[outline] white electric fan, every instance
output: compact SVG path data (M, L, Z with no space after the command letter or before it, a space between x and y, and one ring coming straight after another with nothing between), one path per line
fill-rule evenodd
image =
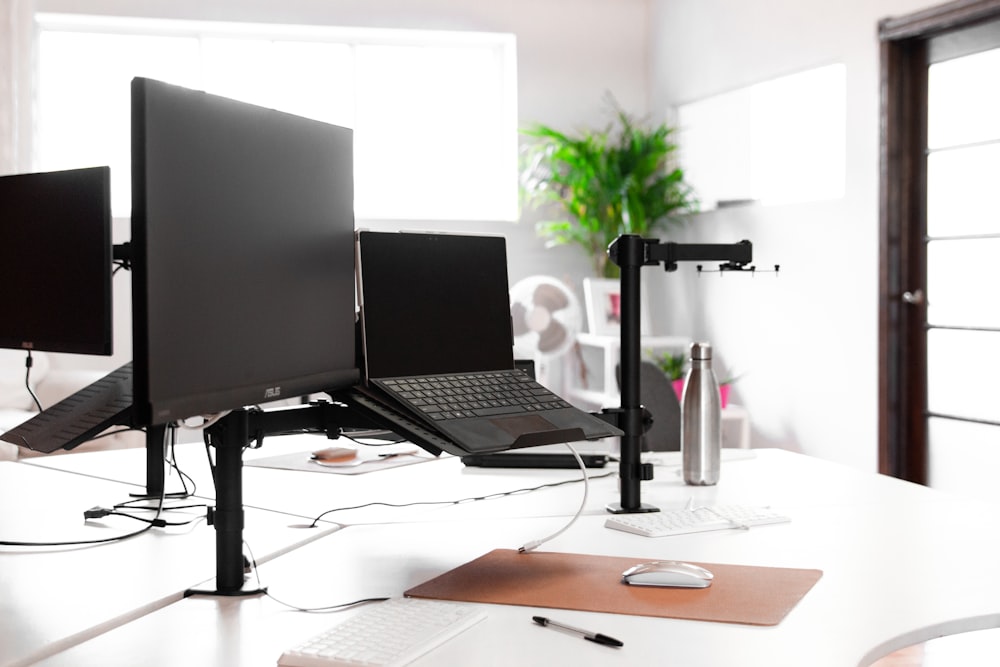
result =
M564 283L552 277L539 275L519 280L510 291L511 311L514 339L515 358L528 358L534 360L538 382L558 392L550 383L556 379L551 367L552 363L572 348L582 327L582 312L577 298Z

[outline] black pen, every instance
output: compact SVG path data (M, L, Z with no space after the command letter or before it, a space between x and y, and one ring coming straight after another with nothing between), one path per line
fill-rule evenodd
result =
M561 629L583 636L584 639L603 645L613 647L622 647L624 643L619 640L613 638L599 633L594 633L578 628L560 623L541 616L533 616L533 621L541 626L550 627Z

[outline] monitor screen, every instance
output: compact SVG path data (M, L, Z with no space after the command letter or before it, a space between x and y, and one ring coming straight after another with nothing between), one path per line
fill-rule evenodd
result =
M139 77L132 83L132 140L133 350L135 406L140 423L158 424L346 386L356 383L353 236L353 132L343 128Z
M0 176L0 285L4 286L3 312L0 318L0 347L57 352L103 355L112 354L112 256L110 194L110 171L107 166L63 171Z
M508 369L514 366L505 238L497 236L418 232L391 232L359 231L357 237L359 301L362 309L362 341L367 378L377 378Z

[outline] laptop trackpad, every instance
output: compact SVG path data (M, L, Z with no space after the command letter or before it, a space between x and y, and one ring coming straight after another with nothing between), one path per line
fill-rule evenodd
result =
M539 415L532 414L530 415L516 415L494 418L488 421L516 438L522 434L555 430L559 428Z

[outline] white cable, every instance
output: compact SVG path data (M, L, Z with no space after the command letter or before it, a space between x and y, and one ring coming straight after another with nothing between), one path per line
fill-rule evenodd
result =
M567 524L554 533L545 538L533 540L522 545L517 551L524 553L531 551L560 535L571 527L581 515L585 509L589 493L589 478L586 467L582 459L576 450L568 441L566 445L576 460L582 472L584 485L584 491L582 500L579 508L576 513Z

